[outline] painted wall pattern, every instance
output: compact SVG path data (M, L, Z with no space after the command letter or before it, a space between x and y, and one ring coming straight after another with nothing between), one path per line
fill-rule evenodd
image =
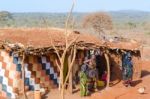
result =
M39 57L33 56L27 56L25 62L25 86L28 87L29 90L38 90L42 87L48 87L49 89L58 87L59 77L59 73L54 61L54 57L52 56L43 56ZM22 68L21 63L21 58L16 55L11 54L13 53L8 53L2 50L0 52L0 83L1 97L2 95L4 99L8 99L11 98L11 99L15 98L15 94L16 94L14 90L17 89L19 89L20 85L21 75Z
M20 70L21 66L20 65L16 65L14 62L14 60L12 56L11 58L9 53L8 55L8 53L4 51L0 51L0 88L3 98L7 98L8 99L8 97L11 98L15 98L15 95L14 91L17 87L18 89L18 86L19 80L21 76L21 72Z
M57 69L55 69L57 68L52 65L54 65L52 61L50 61L50 57L43 56L41 57L28 56L28 58L25 64L25 69L26 73L25 78L26 76L25 85L29 87L29 90L39 90L40 87L43 86L50 88L48 89L52 88L56 88L58 85L59 80L58 79L58 74L59 74Z

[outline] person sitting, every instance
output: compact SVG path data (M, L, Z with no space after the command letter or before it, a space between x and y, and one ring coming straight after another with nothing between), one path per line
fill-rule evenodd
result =
M104 81L106 85L107 81L107 71L104 71L104 72L102 76L102 81Z
M101 78L104 83L104 87L106 85L107 81L107 71L104 71L103 76L102 74L102 78Z

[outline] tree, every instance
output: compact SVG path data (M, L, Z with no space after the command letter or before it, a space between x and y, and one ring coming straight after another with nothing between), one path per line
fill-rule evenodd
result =
M52 37L51 39L51 35L49 36L50 38L51 43L56 54L59 60L59 64L56 60L56 63L60 73L59 85L59 89L61 93L61 99L62 99L66 98L64 96L64 92L67 85L67 81L69 80L70 73L71 75L73 65L76 57L76 53L77 49L76 42L78 38L78 36L75 37L71 40L69 40L70 36L72 32L68 32L69 22L71 22L71 15L74 7L75 1L76 0L73 0L72 8L71 9L69 13L66 21L64 34L65 40L65 45L63 49L63 51L61 51L58 49L57 48L54 44L54 41ZM67 74L64 78L64 72L63 72L65 68L65 58L68 57L68 69ZM71 25L72 27L73 29L73 25ZM74 22L71 23L74 24ZM46 21L45 22L46 24Z
M96 12L98 13L93 13L88 15L84 17L83 22L83 27L89 27L93 28L95 32L99 34L100 37L104 39L105 37L105 30L109 30L113 28L113 25L111 17L106 13L104 12Z
M8 19L12 19L12 16L10 12L5 11L1 11L0 14L0 21L7 21Z
M8 28L11 24L13 20L12 14L9 12L5 11L1 11L0 14L0 25L4 26L8 26Z
M127 24L130 29L133 29L137 27L136 24L137 23L132 22L128 22Z

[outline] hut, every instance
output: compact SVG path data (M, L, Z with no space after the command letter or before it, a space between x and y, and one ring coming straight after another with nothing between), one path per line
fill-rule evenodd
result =
M132 78L135 82L139 80L140 80L142 68L142 56L143 54L142 47L141 43L135 40L131 39L115 37L116 38L110 39L108 40L103 43L99 49L102 53L98 55L96 55L96 65L98 72L99 76L99 80L101 78L105 71L106 71L108 75L107 76L107 86L112 86L118 83L122 80L122 68L124 57L125 54L126 56L126 53L130 53L132 58L133 68L133 78ZM110 82L112 83L109 83Z
M131 53L133 66L134 66L133 69L133 80L139 80L140 76L141 78L142 62L142 57L143 51L141 43L136 41L136 40L124 38L115 37L113 40L108 41L106 45L109 49L110 66L110 67L112 70L111 76L112 79L116 79L117 78L121 80L122 79L121 72L123 61L123 57L127 51L128 52ZM115 74L115 78L114 76Z
M54 46L62 52L65 44L64 29L58 29L54 28L44 29L34 28L32 29L0 29L0 84L0 88L3 98L15 98L18 93L23 89L24 87L25 91L30 90L38 90L43 87L50 89L57 88L59 81L59 71L56 65L56 60L58 60L57 56L53 47ZM134 77L140 78L141 63L140 65L141 56L140 45L134 42L135 41L129 42L131 43L116 40L114 41L109 41L105 42L96 38L96 37L87 34L83 34L77 31L68 31L72 33L69 37L69 42L78 35L78 38L76 42L77 48L76 62L78 66L82 63L85 57L89 56L89 52L94 50L95 51L99 50L103 52L100 57L97 57L97 66L98 70L104 70L100 73L100 77L103 71L107 70L108 72L111 71L109 76L108 74L108 79L112 77L112 75L117 75L115 76L120 77L120 69L122 61L122 53L128 51L132 52L132 54L135 59L134 64L136 68L134 74ZM53 39L53 45L50 40ZM24 80L24 85L21 84ZM109 86L109 80L107 84ZM66 70L67 72L67 67Z
M51 38L53 39L53 43L58 49L63 50L63 48L65 44L64 30L62 29L51 28L49 29L40 29L35 28L31 29L0 29L0 60L0 87L1 93L4 98L8 97L11 98L15 98L16 94L20 92L25 85L25 90L38 90L42 87L46 87L49 89L56 88L58 87L59 79L59 71L56 65L55 60L57 60L57 57L55 53L52 45L50 41L50 37ZM77 53L79 53L86 49L94 49L99 48L99 47L102 43L95 37L86 34L82 34L79 32L75 31L70 35L69 40L70 40L77 36L78 36L78 38L76 42L78 51ZM79 60L83 61L81 60L85 57L80 54L78 61ZM24 85L22 85L22 78L24 82Z

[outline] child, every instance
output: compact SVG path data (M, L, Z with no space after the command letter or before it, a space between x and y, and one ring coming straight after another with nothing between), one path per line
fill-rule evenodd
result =
M102 76L102 79L106 84L107 80L107 72L105 70Z

